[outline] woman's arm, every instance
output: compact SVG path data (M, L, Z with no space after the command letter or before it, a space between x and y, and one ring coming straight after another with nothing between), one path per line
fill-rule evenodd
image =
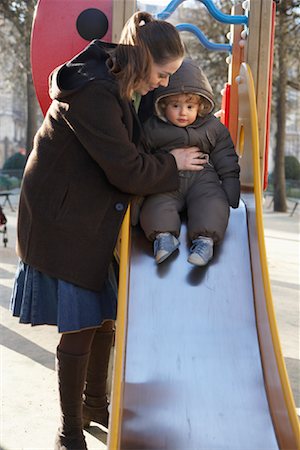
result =
M174 156L170 154L147 154L138 150L129 137L129 133L123 119L124 112L114 93L101 82L93 82L73 96L66 109L62 103L60 112L86 151L101 168L110 182L119 189L124 192L137 195L145 195L177 189L179 181L178 170L197 170L201 161L196 159L197 150L179 149Z

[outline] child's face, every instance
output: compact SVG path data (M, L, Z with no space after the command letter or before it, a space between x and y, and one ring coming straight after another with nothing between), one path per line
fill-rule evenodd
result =
M185 127L193 123L196 119L198 115L199 104L199 100L196 95L192 97L184 94L180 95L172 96L167 100L167 104L165 110L165 117L173 124L179 127Z

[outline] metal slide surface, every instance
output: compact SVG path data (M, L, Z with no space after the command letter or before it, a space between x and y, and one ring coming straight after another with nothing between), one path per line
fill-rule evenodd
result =
M185 224L182 228L179 252L159 266L155 264L150 243L146 241L141 230L135 228L132 234L126 352L124 380L123 412L120 437L120 449L125 450L133 449L208 450L272 450L278 448L265 391L257 333L254 307L246 211L244 203L240 202L239 208L231 211L229 224L223 244L216 249L213 261L206 268L196 268L187 263L188 249Z

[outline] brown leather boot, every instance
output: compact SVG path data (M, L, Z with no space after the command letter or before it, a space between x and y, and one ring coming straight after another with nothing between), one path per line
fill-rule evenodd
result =
M85 438L83 434L82 417L82 398L86 375L89 357L89 353L78 356L66 353L61 351L57 347L57 366L59 389L61 412L61 425L58 430L55 442L55 450L87 450Z
M108 369L111 349L114 336L113 322L110 323L106 323L96 331L92 344L88 366L85 389L84 391L83 414L83 424L84 428L89 427L91 421L101 424L107 428L109 416L108 411L108 404L106 392Z

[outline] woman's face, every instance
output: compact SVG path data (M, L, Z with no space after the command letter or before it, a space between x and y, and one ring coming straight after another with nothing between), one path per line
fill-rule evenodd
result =
M135 90L138 94L142 95L146 95L150 91L154 90L160 86L166 87L168 85L170 76L175 73L182 63L183 58L179 58L177 59L162 65L152 63L151 71L149 79L146 81L140 81L140 82Z

